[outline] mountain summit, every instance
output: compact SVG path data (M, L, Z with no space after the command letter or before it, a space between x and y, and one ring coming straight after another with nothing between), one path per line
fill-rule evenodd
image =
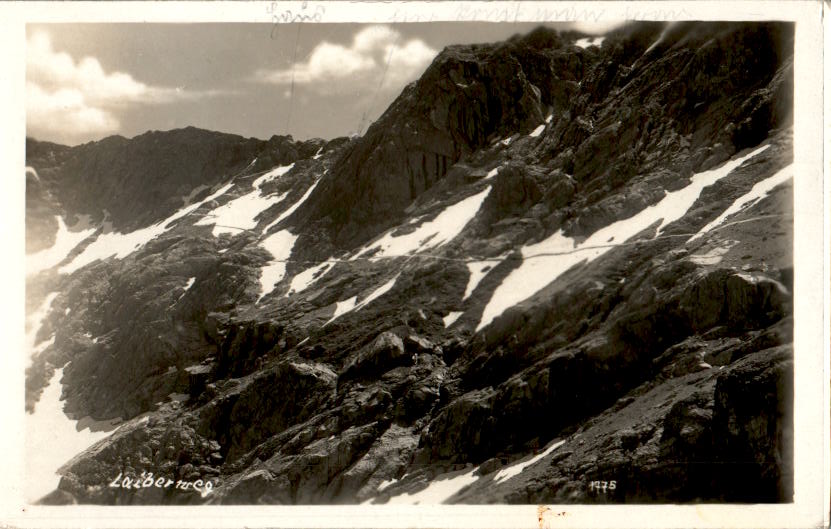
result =
M302 141L277 136L265 141L191 128L68 146L27 141L27 276L31 365L27 371L27 409L36 414L50 387L62 388L68 417L107 426L108 435L61 466L61 482L43 503L154 504L464 503L791 502L793 493L793 194L792 189L793 25L781 23L684 23L632 23L597 39L543 28L499 43L447 47L361 137Z

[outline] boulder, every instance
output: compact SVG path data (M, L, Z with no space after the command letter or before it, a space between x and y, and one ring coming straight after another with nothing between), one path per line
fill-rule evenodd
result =
M343 380L360 377L376 377L398 366L409 365L413 363L412 355L408 355L405 349L404 343L398 335L392 332L386 331L378 335L368 346L361 350L345 368L340 377Z
M212 366L206 365L198 365L185 368L188 378L187 385L188 389L188 393L191 399L197 399L205 389L207 385L212 379L212 374L213 370Z
M719 269L706 273L691 284L683 293L679 303L681 311L685 313L694 332L703 332L721 324L727 324L730 328L749 329L764 327L790 313L791 309L791 294L780 282L761 274L744 273L725 269Z
M548 186L543 198L553 211L569 204L576 190L576 186L572 177L564 173L560 170L555 170L547 176Z
M441 349L434 344L430 340L415 334L409 334L403 341L405 349L408 354L419 355L440 353Z

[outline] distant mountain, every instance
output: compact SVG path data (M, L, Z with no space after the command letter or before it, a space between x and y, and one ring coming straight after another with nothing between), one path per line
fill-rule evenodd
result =
M793 500L792 191L793 25L778 23L632 23L600 38L542 28L500 43L447 47L360 138L300 141L277 136L265 141L189 128L65 147L27 140L27 230L32 268L48 257L50 266L27 277L30 314L46 314L31 330L36 351L27 374L27 406L32 409L57 368L62 368L66 410L73 418L123 419L119 430L63 466L59 489L43 501L109 504L437 502L461 503L758 502ZM212 482L209 494L165 485L134 488L108 486L116 476L139 477L143 471L178 482Z
M211 186L231 175L247 169L269 167L313 156L323 144L322 139L295 143L290 136L275 136L266 141L188 127L164 132L150 131L129 140L121 136L111 136L99 141L68 147L27 139L27 163L37 168L39 176L51 186L69 213L91 215L98 223L105 218L119 231L132 230L160 220L183 205L181 199L200 186ZM255 166L249 165L256 158Z

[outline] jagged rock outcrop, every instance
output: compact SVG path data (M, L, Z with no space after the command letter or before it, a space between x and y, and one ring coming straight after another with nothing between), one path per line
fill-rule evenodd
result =
M373 341L366 350L358 354L346 367L341 376L342 379L364 377L377 378L384 373L397 366L412 363L412 358L406 354L403 341L396 334L389 332L383 332Z
M217 439L221 443L223 455L232 461L274 435L297 423L305 421L330 395L337 377L325 366L299 362L283 361L234 386L232 392L210 402L199 412L200 420L199 430L212 437L219 431L229 428L224 435Z

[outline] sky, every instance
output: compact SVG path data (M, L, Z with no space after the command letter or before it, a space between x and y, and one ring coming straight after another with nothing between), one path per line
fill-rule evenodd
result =
M344 23L328 24L158 24L136 23L87 24L31 24L27 26L26 73L27 136L71 146L115 134L131 137L150 130L167 130L190 126L266 139L275 134L290 134L296 139L329 138L365 132L409 82L416 80L446 45L498 41L533 30L539 23L450 22L378 25ZM583 26L574 28L597 34L609 28ZM547 24L565 29L566 25Z

